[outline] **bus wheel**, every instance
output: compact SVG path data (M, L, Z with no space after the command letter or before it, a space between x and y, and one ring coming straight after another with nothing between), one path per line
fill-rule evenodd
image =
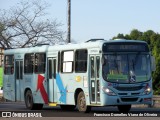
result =
M28 109L32 110L34 108L33 99L32 92L29 90L28 89L25 95L25 104Z
M74 105L60 105L61 109L64 110L74 110L76 106Z
M118 105L118 108L119 112L124 113L128 113L130 110L131 109L131 105Z
M86 101L85 96L83 91L81 91L78 95L77 101L77 105L78 109L80 112L84 112L87 113L91 111L91 107L86 105Z
M43 108L43 104L36 104L33 102L33 98L32 93L30 90L28 90L25 95L25 104L27 108L28 109L33 110L37 109L35 110L39 110Z

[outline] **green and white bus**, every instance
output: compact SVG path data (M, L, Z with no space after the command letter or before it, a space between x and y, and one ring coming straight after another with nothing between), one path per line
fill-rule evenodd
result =
M147 43L143 41L133 40L90 40L84 43L61 45L39 45L27 48L10 49L4 51L4 69L3 94L6 99L14 101L25 101L26 107L29 109L42 109L44 104L51 106L55 106L59 105L62 109L75 109L76 105L79 111L84 112L89 112L93 106L117 106L120 112L128 112L131 108L131 104L152 104L152 97L153 93L152 86L152 80L151 73L154 68L154 62L148 47Z

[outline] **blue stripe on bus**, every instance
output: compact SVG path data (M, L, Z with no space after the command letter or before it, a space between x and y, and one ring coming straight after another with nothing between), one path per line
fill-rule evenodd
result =
M65 89L62 81L60 76L57 72L56 77L56 83L59 89L61 95L59 99L60 102L66 103L66 87Z

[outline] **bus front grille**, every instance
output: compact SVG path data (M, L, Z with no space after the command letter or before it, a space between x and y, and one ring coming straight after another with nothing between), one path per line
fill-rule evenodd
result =
M144 87L142 86L138 86L134 87L116 87L117 90L122 91L135 91L140 90Z
M137 98L121 98L121 101L124 102L135 102L139 99Z

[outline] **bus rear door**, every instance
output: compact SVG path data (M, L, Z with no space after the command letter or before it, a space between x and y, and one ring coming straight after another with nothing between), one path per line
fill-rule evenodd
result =
M56 92L57 94L56 87L56 58L54 57L49 57L47 61L48 61L48 67L47 65L48 71L48 90L49 102L57 102L57 98L56 94L57 96Z
M15 77L16 85L15 86L16 90L15 88L16 101L19 101L24 99L25 98L21 95L23 95L23 90L24 92L23 88L24 90L23 83L23 60L14 60L16 61L15 64Z

